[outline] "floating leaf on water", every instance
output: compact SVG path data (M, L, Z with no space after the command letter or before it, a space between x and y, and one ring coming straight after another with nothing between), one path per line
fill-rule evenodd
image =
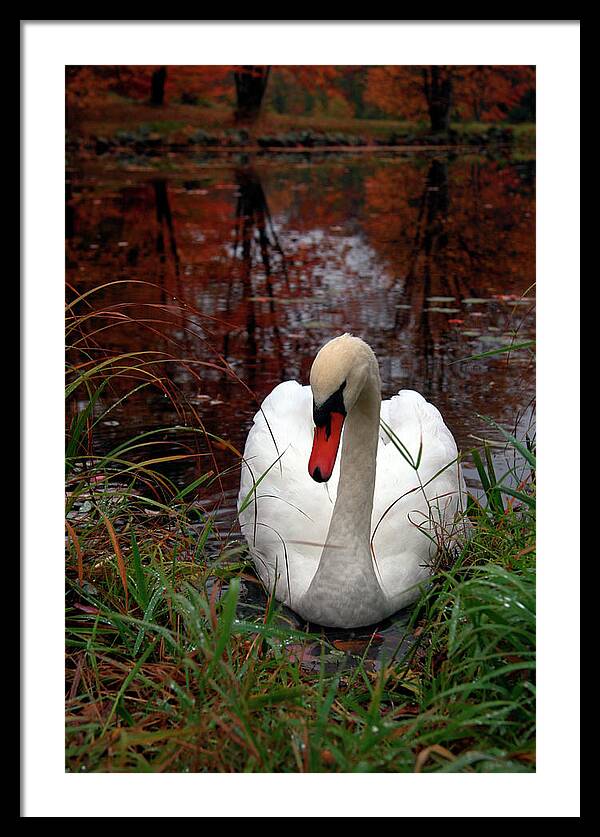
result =
M496 294L492 296L496 300L504 302L509 302L513 304L529 304L533 305L535 301L534 299L521 297L515 294Z
M446 313L448 314L461 312L459 311L462 309L456 308L430 307L432 308L424 308L423 311L433 313Z

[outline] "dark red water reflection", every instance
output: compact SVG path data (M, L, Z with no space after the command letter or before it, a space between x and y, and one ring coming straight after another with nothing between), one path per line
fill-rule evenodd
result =
M232 376L222 371L224 359L260 401L279 381L294 377L306 384L312 359L321 345L334 335L349 330L369 341L379 358L385 397L404 387L417 389L440 408L463 450L475 444L471 436L492 435L476 414L483 413L502 423L527 422L534 391L534 368L528 353L520 353L461 364L454 361L533 335L534 231L534 176L533 163L421 153L412 155L312 158L269 157L204 160L170 157L157 170L144 161L72 161L68 175L67 280L78 291L122 279L92 298L104 308L129 303L128 313L148 322L148 328L108 321L99 341L113 351L167 350L193 360L214 362L216 366L196 367L197 377L174 365L171 375L199 413L206 428L241 448L257 405ZM96 440L100 446L143 430L177 421L168 399L147 390L111 414ZM233 509L237 475L226 477L226 511ZM176 476L183 481L192 479L200 465L186 465ZM231 463L231 455L223 451L223 464Z

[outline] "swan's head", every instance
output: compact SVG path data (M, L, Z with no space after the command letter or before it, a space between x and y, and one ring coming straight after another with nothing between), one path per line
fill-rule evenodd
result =
M331 340L322 347L316 356L310 372L310 383L313 395L313 418L315 425L313 445L308 467L311 477L318 482L327 481L331 476L335 463L345 417L356 404L368 381L373 381L379 390L380 385L378 365L373 351L364 341L349 334L345 334Z

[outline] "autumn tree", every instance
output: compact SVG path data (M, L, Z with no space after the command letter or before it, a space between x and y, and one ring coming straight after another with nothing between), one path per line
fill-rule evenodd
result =
M164 104L165 90L165 85L167 74L167 70L165 66L161 66L151 74L151 88L150 103L153 105L160 106Z
M406 119L419 121L428 116L432 132L443 132L448 130L453 96L453 86L454 68L440 65L430 66L385 66L371 68L367 80L366 99L384 111Z
M366 68L345 66L341 67L329 65L279 65L272 68L267 95L263 105L269 106L279 113L298 115L316 115L344 117L363 116L361 83L366 77Z
M365 96L366 100L388 114L412 121L422 121L428 119L432 132L447 132L452 116L464 119L493 121L505 118L511 109L516 106L534 83L534 71L532 67L519 65L509 66L492 65L486 66L451 66L433 65L429 66L382 66L369 68Z
M268 81L270 70L270 66L242 66L235 69L234 76L237 102L236 107L236 121L241 122L252 122L258 117Z
M85 65L66 67L66 92L68 105L84 109L94 107L106 101L108 94L115 93L140 102L149 102L154 105L161 105L165 103L198 99L209 99L214 102L223 101L233 104L233 73L235 68L231 66L191 65L154 66L150 65Z
M367 79L368 68L364 66L346 66L338 69L337 78L335 82L335 87L344 97L352 109L352 115L356 118L363 118L368 115L366 112L364 96Z
M535 84L535 69L530 66L511 65L477 66L460 67L458 87L457 113L464 118L472 118L478 121L496 121L506 118L509 112L518 106L525 95Z
M449 128L451 103L452 105L453 75L452 68L436 65L421 67L423 90L427 104L432 132L447 132Z
M327 110L327 101L332 100L339 107L350 110L351 106L348 102L345 93L338 83L347 70L353 70L357 68L343 68L326 65L281 65L272 67L266 66L246 66L235 68L234 75L237 99L236 119L241 122L253 122L258 116L261 108L264 104L267 87L270 77L274 77L269 87L275 86L271 98L271 103L278 112L291 112L297 114L311 112L316 104L324 110Z

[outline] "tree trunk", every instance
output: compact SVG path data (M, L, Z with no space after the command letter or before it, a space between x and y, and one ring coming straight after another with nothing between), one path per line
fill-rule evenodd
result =
M165 87L167 72L165 65L160 67L152 73L151 82L151 92L150 103L153 105L160 106L164 105Z
M234 73L237 99L236 122L253 122L258 116L267 85L270 70L270 66L244 66Z
M452 73L449 68L433 65L429 69L423 68L423 78L425 95L427 100L431 129L435 133L445 133L449 132L452 91Z

